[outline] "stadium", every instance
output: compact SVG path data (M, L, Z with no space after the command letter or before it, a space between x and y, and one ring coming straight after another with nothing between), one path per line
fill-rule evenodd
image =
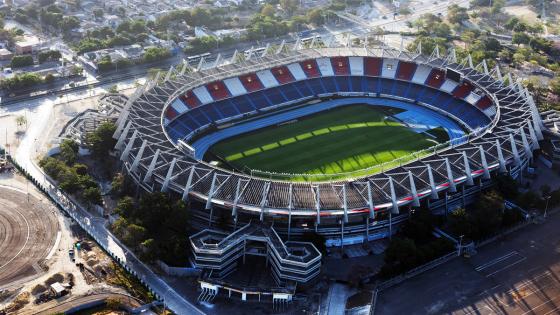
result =
M188 202L194 227L201 230L218 226L222 229L237 230L251 222L262 222L288 241L312 230L326 237L328 246L337 246L385 237L394 232L393 225L407 219L409 210L423 203L436 211L463 202L486 186L494 174L508 172L515 177L520 176L542 139L541 122L536 106L526 89L509 75L502 75L498 67L490 69L485 61L475 66L470 57L459 61L453 52L443 56L437 49L429 54L413 53L386 47L336 47L304 48L299 42L240 58L232 57L230 61L216 60L214 66L193 68L187 65L168 71L139 89L128 101L120 118L115 136L121 160L130 177L146 191L166 191Z

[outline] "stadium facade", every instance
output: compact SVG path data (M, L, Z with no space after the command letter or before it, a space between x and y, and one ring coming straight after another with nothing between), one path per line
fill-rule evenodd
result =
M193 69L186 65L169 71L143 86L131 97L119 119L115 136L121 160L131 178L145 190L170 192L189 202L194 225L201 230L214 226L217 220L225 221L235 230L252 221L273 224L276 232L287 240L308 231L315 231L325 236L329 245L347 244L386 236L392 232L392 225L407 219L407 208L417 206L422 202L447 208L451 202L464 202L470 192L478 192L494 174L508 172L515 177L519 176L530 160L542 137L542 123L534 102L528 91L509 75L502 75L498 67L489 70L486 61L474 66L470 57L458 61L453 51L442 56L437 49L429 55L408 52L386 47L341 47L301 48L299 42L294 45L283 45L237 62L215 60L215 66ZM438 147L411 160L391 165L381 172L331 181L313 177L307 182L289 181L289 174L258 174L235 172L217 167L198 158L192 140L249 119L293 107L303 107L316 99L349 98L355 97L403 101L433 110L458 122L469 134L463 138Z

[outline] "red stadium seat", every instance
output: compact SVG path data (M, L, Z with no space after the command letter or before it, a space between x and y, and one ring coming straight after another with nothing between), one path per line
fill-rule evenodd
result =
M453 90L452 95L457 98L465 98L473 89L472 85L471 84L467 82L463 82L462 84L458 86Z
M243 85L246 89L248 92L252 92L263 89L264 87L262 83L258 77L255 73L250 73L252 74L248 74L240 76L239 78Z
M318 68L317 62L314 60L307 60L299 63L308 78L313 78L321 76L321 74Z
M329 60L331 60L332 67L335 75L350 75L350 72L349 61L347 57L333 57Z
M280 66L282 67L277 67L273 68L270 70L276 79L280 84L284 84L289 83L294 81L294 79L291 73L287 67L288 66Z
M178 115L177 111L171 106L168 106L165 112L165 116L167 119L172 120Z
M484 110L492 106L492 100L486 95L485 95L475 104L480 110Z
M215 101L221 100L226 98L230 96L231 95L223 81L216 81L206 85L207 89L209 93Z
M365 57L364 60L364 74L367 76L380 76L381 74L382 68L382 64L383 62L381 58L373 57Z
M429 75L425 82L425 84L434 88L440 88L443 84L445 81L445 73L441 70L437 69L433 69Z
M416 70L417 66L415 63L410 62L400 61L397 68L396 78L402 80L411 80Z
M201 105L201 103L196 96L192 91L193 90L189 90L186 94L181 96L180 98L182 102L188 106L190 109L195 108Z

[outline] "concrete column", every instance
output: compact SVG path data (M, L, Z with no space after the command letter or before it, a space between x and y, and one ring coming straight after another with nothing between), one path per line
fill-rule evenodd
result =
M144 183L149 183L147 182L151 181L152 175L158 160L160 152L160 149L157 149L151 161L147 171L143 180Z
M395 214L399 214L399 210L397 200L396 194L393 181L393 178L389 176L389 180L390 194L391 198L392 206L391 212Z
M373 219L375 218L375 210L373 202L372 191L371 187L371 183L368 179L367 184L368 197L369 213L369 217Z
M531 160L533 155L532 153L532 149L528 142L526 135L526 134L523 127L522 127L519 129L521 134L522 140L526 154Z
M288 220L289 218L288 227L288 241L290 240L291 232L291 225L292 207L292 193L293 185L291 182L289 188L289 192L288 207L289 215Z
M130 152L138 134L138 130L135 130L132 136L126 146L120 158L121 161L125 161Z
M177 160L178 159L174 158L173 159L167 172L166 177L162 185L161 191L164 192L168 191L167 190L172 177L174 168Z
M499 139L496 139L496 145L498 157L500 168L500 172L506 172L506 165L501 145Z
M521 162L519 154L516 143L514 137L512 133L509 135L512 152L515 162L517 166L521 165Z
M417 191L415 184L413 175L411 171L408 172L411 192L413 196L413 203L412 203L414 207L419 207L420 205L420 203Z
M433 175L432 169L430 164L427 164L428 177L429 177L431 192L431 198L435 200L439 198Z
M146 145L147 145L147 140L143 140L142 144L132 164L131 168L131 172L136 172L141 159L144 153Z
M191 189L192 180L194 175L195 170L195 166L191 166L191 167L187 181L187 182L183 191L182 198L183 201L188 201L190 189Z
M485 179L489 179L490 178L490 174L488 164L486 158L484 149L482 145L479 145L479 149L481 160L481 162L483 166L484 173L484 177Z
M456 192L456 187L453 174L452 172L451 165L448 157L445 160L446 165L447 173L449 184L449 190L452 192Z
M343 199L344 217L344 222L347 223L348 221L348 212L347 199L346 188L346 184L343 184Z
M474 185L473 179L472 177L472 173L466 151L463 151L463 156L465 171L466 177L466 181L467 185Z
M532 148L533 150L537 150L540 149L539 141L535 132L533 125L529 119L528 118L527 123L529 127L529 135L531 139Z
M215 184L217 177L217 173L214 173L212 179L210 189L208 193L207 199L205 207L206 211L207 210L211 209L211 205L212 199L214 192Z
M132 123L129 121L126 125L122 133L121 133L115 146L115 149L121 151L124 144L124 141L129 132Z
M319 225L320 223L320 190L318 185L316 188L316 208L316 225Z
M233 216L235 221L237 221L237 205L238 203L241 185L241 178L239 178L237 183L235 196L234 198L234 202L232 208L232 216Z

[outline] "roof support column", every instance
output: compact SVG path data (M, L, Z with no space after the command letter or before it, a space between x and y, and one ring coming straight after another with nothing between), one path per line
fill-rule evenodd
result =
M315 192L315 196L316 200L315 199L316 209L316 225L319 225L320 223L320 191L319 186L316 186Z
M427 168L430 185L431 191L431 198L435 200L439 198L437 191L437 189L435 183L432 169L430 164L427 164Z
M496 139L496 145L498 157L500 168L500 172L506 172L506 165L501 145L499 139Z
M532 149L528 142L526 135L526 134L523 127L521 127L520 130L522 141L526 154L529 159L531 159L533 155L532 153Z
M190 172L188 177L187 182L183 191L182 198L183 201L188 201L190 189L191 189L192 181L194 175L195 167L193 166L191 166Z
M125 161L130 152L138 134L138 130L135 130L132 136L126 146L120 158L121 161Z
M123 131L120 135L116 144L115 147L116 150L122 150L123 145L127 135L128 135L130 129L132 124L130 120L126 125Z
M344 222L347 223L348 221L348 214L347 197L346 188L346 184L343 184L343 199L344 217Z
M485 179L489 179L490 178L490 174L488 165L484 149L482 145L479 145L479 149L481 160L481 162L483 166L484 173L484 177Z
M147 140L143 140L142 144L132 164L131 168L131 172L136 172L137 169L141 159L144 153L145 148L147 144Z
M292 207L292 195L293 185L294 184L290 183L289 188L288 207L289 214L288 217L289 222L288 223L288 241L290 240L291 232L291 225Z
M211 184L207 199L205 207L206 211L207 210L211 209L211 205L212 199L214 192L215 184L217 177L217 173L214 173L213 175Z
M237 206L239 198L240 191L241 185L241 178L239 178L236 186L236 190L233 204L232 211L232 215L234 218L234 219L236 223L238 218L237 213Z
M162 192L166 192L170 183L173 172L177 159L175 158L174 157L169 168L165 179L162 186L161 190Z
M389 183L391 198L392 206L391 213L398 214L399 214L399 210L398 205L396 194L393 181L393 178L389 176Z
M445 162L446 164L447 174L449 182L449 190L452 192L456 192L456 187L453 174L452 172L451 165L448 157L447 159L446 157Z
M539 141L537 136L535 132L534 125L529 118L527 121L527 123L529 127L529 134L531 139L532 145L533 150L537 150L540 149Z
M420 203L417 191L415 184L413 175L411 171L409 170L408 174L409 178L411 192L413 197L413 206L418 207L420 206Z
M262 197L260 205L261 209L260 218L261 222L264 221L264 215L266 202L267 198L266 200L270 187L270 182L266 182L265 184L265 188L263 191Z
M512 152L515 162L517 166L521 165L521 162L519 154L516 143L514 137L512 133L509 135Z
M370 181L367 181L368 202L369 210L369 217L373 219L375 218L375 208L374 208L372 192L371 183Z
M470 186L474 185L474 182L472 177L472 173L466 151L463 151L464 169L465 167L466 181L467 185L471 185Z
M151 161L147 171L143 180L144 183L146 183L150 181L154 170L158 160L160 152L160 149L157 149Z

